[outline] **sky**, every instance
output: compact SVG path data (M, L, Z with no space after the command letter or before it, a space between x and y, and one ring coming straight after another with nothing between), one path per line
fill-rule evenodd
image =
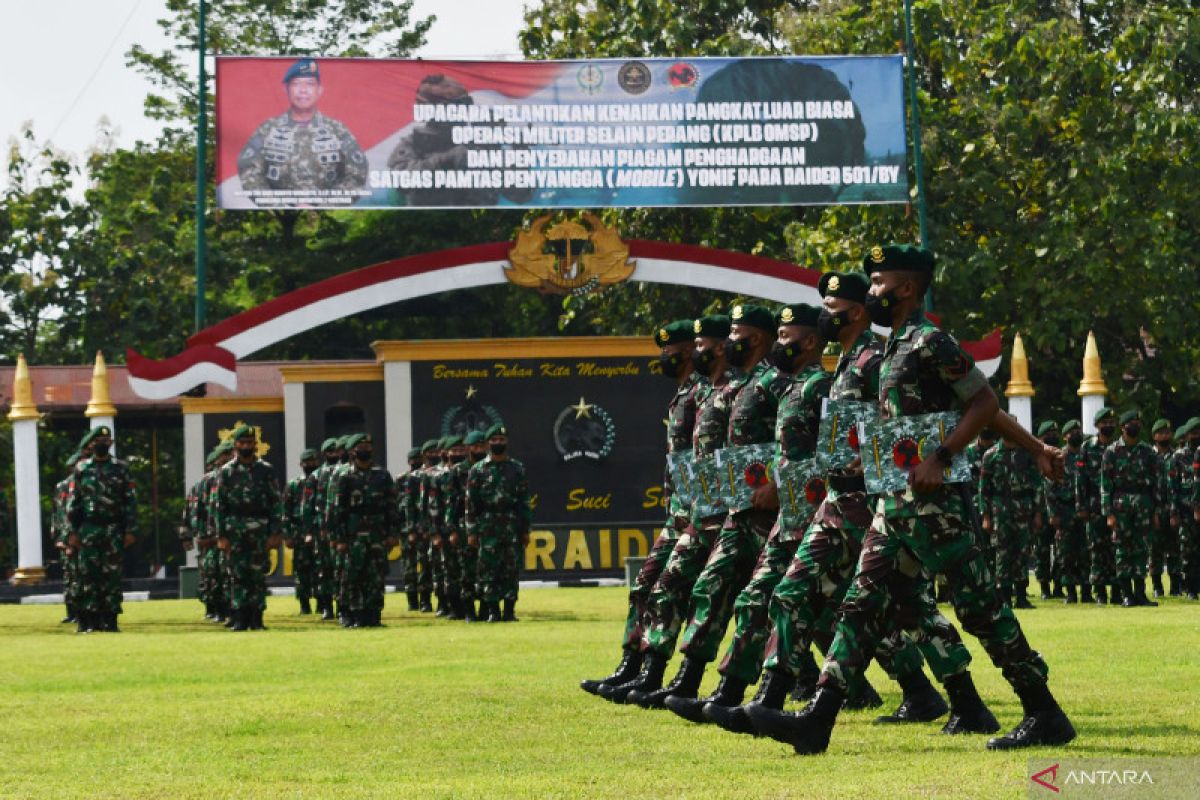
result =
M81 164L85 153L96 144L98 123L105 116L117 129L117 145L129 146L138 140L153 140L159 125L142 114L142 100L152 87L140 74L125 66L125 54L135 42L155 53L169 44L155 22L165 14L165 0L3 0L0 4L0 142L6 146L31 121L38 143L49 140L60 150L77 155ZM429 43L416 54L425 58L486 57L518 57L517 35L523 23L523 7L535 0L414 0L414 15L418 18L433 14L438 17L427 37Z

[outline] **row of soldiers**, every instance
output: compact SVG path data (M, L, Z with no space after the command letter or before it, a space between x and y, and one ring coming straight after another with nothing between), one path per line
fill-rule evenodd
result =
M997 733L1000 725L976 690L969 669L971 656L953 623L939 612L933 596L933 575L944 575L958 619L979 641L1021 700L1024 719L1009 733L988 740L989 750L1069 743L1077 734L1047 685L1048 665L1027 641L1010 605L995 591L991 562L978 545L965 484L945 485L944 473L986 425L1029 453L1041 474L1062 481L1064 453L1036 438L1000 409L987 380L954 338L925 319L921 304L936 264L933 254L917 246L874 247L863 259L863 272L826 273L818 283L823 306L788 305L773 313L762 306L736 305L729 314L671 323L656 332L663 372L679 384L668 413L668 451L708 459L721 448L774 443L776 477L790 463L805 464L815 454L824 400L873 402L885 420L956 411L960 420L938 448L910 469L906 490L868 496L860 463L831 471L806 525L780 525L779 490L771 481L755 490L749 507L713 513L700 503L685 506L667 475L668 518L631 591L618 668L607 678L583 681L580 688L618 703L668 709L686 720L777 739L803 755L825 751L840 710L881 705L863 674L872 657L903 690L900 707L876 721L887 724L929 722L949 713L943 734ZM717 668L721 678L712 694L700 698L698 690L732 620L734 633ZM824 345L838 341L843 352L832 377L819 364ZM677 645L684 658L674 679L665 683L665 671ZM810 702L799 712L782 710L788 694ZM926 663L949 697L949 705L923 673ZM870 331L872 323L893 330L886 343ZM810 652L814 643L825 653L825 665L818 669ZM757 680L759 689L748 703L744 695Z
M1156 420L1151 428L1152 446L1142 440L1141 412L1133 408L1119 415L1107 406L1093 415L1097 433L1085 439L1079 421L1070 420L1061 427L1049 420L1038 426L1037 436L1050 447L1065 446L1065 480L1056 484L1041 477L1028 454L987 428L966 452L978 481L977 508L985 535L980 544L992 556L997 590L1017 608L1032 608L1027 595L1029 569L1032 564L1044 600L1058 597L1066 603L1120 604L1125 607L1158 605L1146 596L1146 578L1149 574L1155 598L1166 595L1162 573L1169 576L1170 594L1195 600L1200 589L1200 530L1193 511L1200 436L1200 417L1194 417L1174 431L1167 419Z
M381 627L389 551L401 545L409 610L432 611L430 600L436 585L440 615L462 619L515 620L518 548L527 543L530 517L524 466L507 456L507 431L499 424L488 431L433 441L409 453L410 471L394 480L387 470L374 464L373 438L363 433L325 440L319 451L307 449L299 457L303 473L278 492L270 466L256 457L254 429L243 425L209 455L207 474L189 491L180 533L185 549L197 545L200 551L199 593L208 618L236 630L263 629L269 551L282 542L292 549L296 592L302 614L312 614L312 599L323 620L337 619L345 627ZM476 613L476 594L482 604Z

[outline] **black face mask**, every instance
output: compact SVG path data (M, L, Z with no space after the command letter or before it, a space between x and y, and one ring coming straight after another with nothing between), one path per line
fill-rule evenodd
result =
M1131 423L1126 425L1124 429L1125 433L1131 438L1137 438L1141 431L1141 423Z
M426 467L435 467L438 463L438 459L434 458L432 459L426 459L425 464Z
M658 359L662 372L663 376L673 380L678 379L685 361L684 355L677 353L669 355L661 355Z
M741 367L745 366L750 356L751 347L750 342L746 339L736 339L730 338L726 340L725 347L726 358L729 364L735 367Z
M817 329L823 341L828 342L837 341L843 328L851 323L850 312L845 310L837 313L833 313L825 309L820 310L817 322Z
M1082 434L1076 433L1072 433L1068 435L1067 440L1068 444L1073 447L1078 447L1082 445L1083 438Z
M422 466L422 462L418 461L413 461L409 463L410 471L414 471L418 469Z
M492 454L497 455L501 455L505 453L507 449L507 443L489 443L489 449Z
M108 444L97 443L92 446L93 455L101 458L102 459L107 456L111 446Z
M893 325L892 316L893 310L898 301L893 289L879 296L868 294L865 299L864 304L870 319L873 324L889 328Z
M1111 438L1115 433L1116 428L1112 425L1103 425L1098 427L1098 433L1103 436L1107 438Z
M334 453L327 453L325 456L325 462L330 465L338 463L340 457Z
M795 370L796 362L801 353L801 349L797 343L792 343L784 345L777 341L772 344L768 357L770 363L782 372L790 373Z
M712 348L703 350L697 349L693 354L692 360L695 371L704 376L709 376L714 365L717 359L715 348Z
M487 455L483 452L470 451L470 459L472 463L477 463L482 460Z
M1048 436L1043 439L1043 442L1047 445L1053 447L1059 447L1061 443L1061 439L1056 436Z
M458 464L464 461L466 457L465 455L451 455L450 460L452 464Z
M254 446L246 447L236 446L238 457L242 459L247 459L254 456L257 448Z
M355 459L361 462L369 462L373 455L373 451L369 450L355 450L354 455Z

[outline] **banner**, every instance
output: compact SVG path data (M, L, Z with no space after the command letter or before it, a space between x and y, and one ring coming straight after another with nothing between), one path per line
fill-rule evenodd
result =
M759 444L724 448L716 451L712 460L720 477L723 501L729 512L734 514L753 508L752 500L754 492L771 482L770 470L775 450L775 444Z
M817 467L825 472L846 468L859 458L860 442L864 428L875 423L879 416L878 404L871 402L826 399L823 404L818 434L818 445L815 458Z
M221 208L562 208L899 203L908 201L902 60L900 55L839 57L605 59L582 61L510 62L222 57L217 58L217 200Z
M953 430L960 418L957 412L938 413L878 420L868 426L862 448L866 490L870 494L877 494L907 490L909 473L925 459L933 457L935 451ZM962 483L970 480L970 466L964 454L959 452L952 460L952 465L944 471L944 483Z
M815 511L825 497L827 489L824 477L824 471L817 466L815 459L811 458L795 462L787 462L779 466L774 477L778 490L780 506L778 525L781 530L793 531L807 528Z

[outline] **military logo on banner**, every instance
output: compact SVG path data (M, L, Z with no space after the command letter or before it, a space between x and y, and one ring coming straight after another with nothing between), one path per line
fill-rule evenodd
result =
M868 426L862 449L862 456L867 492L873 494L895 492L907 489L909 475L916 466L930 458L958 423L960 417L955 411L876 421ZM953 459L951 467L944 471L945 483L959 483L970 481L970 467L966 458L960 453Z
M465 399L463 403L451 406L443 413L440 426L440 436L465 436L473 431L483 432L495 425L504 425L503 417L494 406L480 402L478 390L471 383L465 391Z
M817 465L825 472L848 467L860 454L860 441L863 427L871 424L877 420L879 415L877 405L873 403L844 400L828 400L824 402L818 436L818 445L816 455Z
M815 457L795 462L788 462L778 465L775 477L778 490L780 506L779 526L781 530L796 531L807 527L815 510L826 497L826 485L823 472L817 466Z
M272 448L270 444L265 441L263 437L263 432L261 426L250 426L254 431L257 442L256 453L259 458L265 458ZM218 429L217 433L219 441L224 442L229 439L233 432L245 424L242 420L238 420L229 428Z
M596 403L589 403L581 396L578 403L564 408L556 419L553 430L555 446L564 461L569 462L581 457L594 461L601 461L610 454L615 443L616 427L610 415Z
M599 291L611 285L625 281L633 274L637 262L629 260L629 247L622 241L614 228L606 227L596 214L585 212L581 215L587 226L576 220L563 220L550 226L550 214L535 219L528 231L519 232L514 246L509 252L509 265L504 268L507 279L514 284L551 294L580 296Z
M726 448L716 451L713 458L721 475L724 501L730 512L735 513L752 508L752 498L755 491L767 485L770 481L770 466L775 449L773 443Z

